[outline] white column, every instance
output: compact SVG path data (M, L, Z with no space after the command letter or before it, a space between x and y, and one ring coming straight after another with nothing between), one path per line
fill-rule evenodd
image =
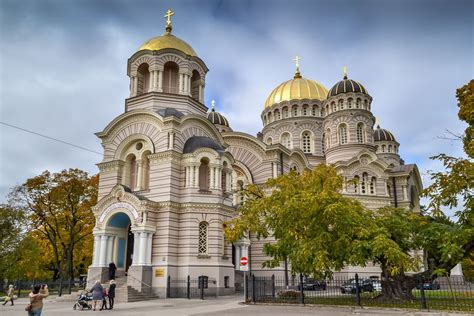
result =
M142 190L142 184L143 174L142 176L143 171L143 167L141 159L136 161L137 171L137 176L136 187L136 191L138 191Z
M100 245L101 243L100 249L99 266L104 267L106 266L106 262L107 246L107 240L108 236L104 235L101 235L100 238Z
M138 93L138 80L137 76L134 76L133 79L134 79L133 82L133 96L136 96Z
M185 187L189 187L189 177L190 179L189 175L190 177L189 172L189 167L187 166L185 166Z
M101 238L100 235L94 235L94 244L93 261L93 266L97 266L99 265L100 247L101 246L100 239Z
M203 91L202 86L203 85L199 84L198 89L198 101L202 103L203 101L202 94L202 89Z
M151 92L153 91L154 75L154 71L150 71L149 76L148 87L148 91L146 92Z
M215 189L215 169L216 169L215 167L211 167L210 170L210 189Z
M159 70L158 71L158 84L157 91L159 92L163 92L163 71Z
M222 174L222 169L220 168L215 168L217 169L216 176L216 186L219 190L222 186L222 177L221 172Z
M140 238L140 232L133 232L134 234L134 239L133 252L132 265L137 265L138 263L138 254L139 248L138 246Z
M152 251L153 233L148 233L147 248L146 265L151 265Z
M273 164L273 176L274 178L278 177L278 171L277 167L278 169L278 165L275 161Z
M199 167L197 166L193 166L194 172L194 187L195 187L199 188Z
M192 89L192 79L190 75L188 77L188 95L191 96L192 94L191 87Z
M232 182L231 175L230 173L226 173L226 191L229 192L232 190L231 185L231 180Z
M130 88L129 86L130 93L130 97L133 97L134 95L134 77L131 76L130 79Z
M159 70L155 70L154 73L155 73L154 78L153 91L158 91L158 84Z
M143 232L140 232L139 244L138 263L139 265L143 265L145 264L146 256L146 249L147 233Z
M235 267L236 270L240 270L240 263L241 253L241 249L240 245L234 245L236 254L236 258Z
M183 80L184 74L180 73L179 76L179 92L177 93L182 94L183 92L183 88L184 84Z
M183 74L183 94L188 94L188 76L187 74Z
M107 257L106 264L110 263L110 262L114 261L113 258L114 241L115 237L113 236L108 236L108 242L107 253Z
M170 149L173 149L174 147L174 132L170 132Z
M405 185L402 186L403 192L403 199L404 201L408 200L407 190L407 186Z

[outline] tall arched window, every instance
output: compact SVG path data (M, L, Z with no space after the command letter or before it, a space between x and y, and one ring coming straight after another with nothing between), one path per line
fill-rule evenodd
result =
M163 77L163 92L176 94L179 92L178 90L179 82L178 84L179 76L179 67L176 63L172 62L168 62L164 64Z
M304 131L302 134L302 149L304 153L310 153L312 152L311 147L311 133L308 131Z
M282 110L283 114L283 118L288 118L289 116L288 107L284 107Z
M207 158L202 158L200 162L199 171L199 186L200 190L207 191L209 191L210 170L209 165L209 159Z
M354 193L358 193L358 188L360 184L360 180L359 176L355 175L357 176L354 176L354 181L355 183L353 184L354 188Z
M221 188L222 192L226 192L227 188L227 170L226 170L228 166L227 162L224 161L223 165L223 169L221 173Z
M343 110L344 108L344 102L341 98L339 101L338 99L338 106L339 110Z
M388 152L391 153L392 151L392 145L388 145Z
M364 143L365 141L365 131L364 124L362 123L358 123L357 126L357 142L360 143Z
M367 110L368 110L368 101L366 100L364 100L364 109Z
M268 145L272 145L272 138L270 137L268 137L266 142Z
M313 105L312 108L312 116L317 116L318 114L318 107L315 105Z
M340 124L339 127L339 143L342 144L346 144L347 142L347 126L344 124Z
M298 106L296 105L295 104L292 108L292 116L294 117L298 116Z
M279 120L281 119L280 112L278 109L276 110L275 110L274 114L275 120Z
M376 191L376 178L374 177L372 177L370 183L370 194L374 195L376 193L375 189Z
M352 98L349 98L347 102L348 108L351 109L352 108L352 104L353 100Z
M325 134L326 136L325 147L326 149L330 148L332 144L331 143L331 130L329 129L327 129Z
M149 68L148 64L144 63L139 66L137 70L137 76L138 80L137 87L137 95L141 95L142 94L147 93L150 87L150 75Z
M335 102L332 102L331 104L331 108L332 112L336 112L337 109L336 106Z
M151 153L150 151L146 151L142 154L141 163L141 182L143 183L138 184L141 186L139 186L141 190L145 190L149 189L150 165L148 157Z
M362 174L361 189L361 194L367 194L368 175L366 174L368 173L364 173Z
M281 135L280 143L289 149L293 148L292 147L292 138L290 133L286 132Z
M208 223L203 221L199 223L199 227L198 246L198 251L199 255L207 255L208 253Z
M136 159L135 155L131 154L129 154L126 159L125 172L125 178L124 185L129 186L130 190L134 191L136 187L137 182L137 168Z
M381 148L382 146L382 152L385 153L386 151L386 145L382 145Z
M195 69L192 73L191 82L191 94L192 98L199 101L199 86L201 82L201 78L199 72L196 70Z
M329 105L326 105L325 114L326 115L330 114L329 113Z
M268 114L268 119L269 123L273 122L273 116L271 112L269 113Z
M361 100L359 97L356 101L356 107L358 110L361 106Z
M308 105L303 105L303 116L307 116L308 114Z

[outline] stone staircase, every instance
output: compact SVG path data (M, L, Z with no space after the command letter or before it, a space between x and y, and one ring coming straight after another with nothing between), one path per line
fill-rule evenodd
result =
M115 280L116 282L116 295L115 302L132 302L150 300L158 299L160 297L152 293L148 293L140 292L133 288L127 285L127 277L119 277Z

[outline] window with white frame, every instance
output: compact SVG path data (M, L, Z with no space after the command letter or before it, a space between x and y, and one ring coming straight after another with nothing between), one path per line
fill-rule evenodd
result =
M302 135L302 148L304 153L311 153L311 135L309 131L304 131Z
M344 102L341 98L339 101L338 99L338 106L339 110L343 110L344 108Z
M357 126L357 142L360 143L364 143L365 141L365 131L364 124L362 123L358 123Z
M289 149L293 148L292 147L292 143L291 134L287 132L286 132L281 135L281 144Z
M370 187L370 194L374 195L376 191L375 192L376 188L375 190L376 186L376 178L374 177L371 178Z
M339 127L339 143L342 144L346 144L347 142L347 126L345 124L341 124Z
M368 175L366 174L368 173L364 173L362 174L361 189L361 194L367 194Z
M200 222L199 227L198 251L199 255L207 255L208 253L208 223L203 221L204 222Z
M293 106L292 111L293 112L292 116L294 117L298 116L298 108L295 104L295 106Z

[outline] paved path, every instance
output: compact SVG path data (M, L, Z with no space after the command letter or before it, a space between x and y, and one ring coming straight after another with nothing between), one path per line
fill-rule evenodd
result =
M205 315L245 316L256 315L286 316L293 315L316 315L333 316L362 315L373 316L380 315L393 316L397 315L414 316L448 316L461 315L465 316L467 314L460 314L433 312L423 312L400 310L360 309L356 309L347 307L277 306L263 305L246 305L240 304L242 297L230 296L216 299L200 300L172 299L164 299L144 302L124 303L117 303L113 311L72 311L73 302L57 301L52 297L46 300L42 316L61 316L90 315L145 316L157 315L162 316ZM29 301L26 299L22 298L17 300L14 306L0 306L0 316L24 316L28 314L23 310Z

